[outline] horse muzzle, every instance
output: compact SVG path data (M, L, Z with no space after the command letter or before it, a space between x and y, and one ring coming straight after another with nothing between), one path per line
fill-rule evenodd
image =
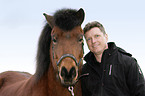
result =
M59 75L61 82L64 86L71 86L75 85L76 81L77 83L78 76L78 72L76 68L74 67L72 67L68 72L67 69L64 67L62 67L60 72Z
M62 84L63 85L69 87L67 86L71 86L75 85L76 81L77 83L78 77L78 72L79 74L78 69L80 62L82 59L78 60L80 61L78 63L76 59L73 55L69 54L64 54L59 60L57 63L58 69L59 67L58 75ZM67 60L71 63L65 63L67 62L66 59L67 57ZM61 68L60 66L61 64ZM68 67L69 65L69 69ZM65 64L62 64L63 63Z

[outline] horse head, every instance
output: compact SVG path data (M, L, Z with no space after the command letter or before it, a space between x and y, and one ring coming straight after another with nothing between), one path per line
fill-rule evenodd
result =
M60 80L62 85L68 86L72 86L73 85L77 82L82 63L83 51L83 31L81 27L81 25L84 19L84 13L83 9L76 10L68 9L62 9L64 10L60 10L55 13L54 16L51 16L44 13L45 19L46 17L47 22L50 26L52 28L51 33L50 51L51 51L50 55L52 64L55 71L56 75Z

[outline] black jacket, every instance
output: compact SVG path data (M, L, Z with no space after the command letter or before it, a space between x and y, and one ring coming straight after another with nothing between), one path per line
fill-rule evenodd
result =
M81 96L145 96L145 83L143 75L141 70L136 60L132 57L131 57L132 55L126 52L122 49L118 47L112 42L110 43L108 43L108 49L103 52L101 64L98 63L95 58L93 53L91 52L88 53L85 57L86 65L85 63L82 70L82 74L90 73L89 74L88 76L84 76L81 80L82 87L82 91L83 95Z

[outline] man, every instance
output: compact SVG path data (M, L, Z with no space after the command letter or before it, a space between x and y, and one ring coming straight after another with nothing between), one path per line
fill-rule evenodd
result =
M94 22L88 23L84 28L84 32L86 41L89 49L91 51L83 58L86 62L83 67L82 72L82 74L90 74L87 76L83 75L85 76L81 79L82 87L82 92L83 96L145 96L145 84L144 77L140 68L135 59L136 58L133 58L131 54L116 46L114 42L107 43L108 39L108 35L107 35L103 26L103 25L98 22Z

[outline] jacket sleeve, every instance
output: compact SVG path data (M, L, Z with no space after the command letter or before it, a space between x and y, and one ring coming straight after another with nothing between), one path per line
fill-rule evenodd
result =
M128 65L130 65L127 76L127 84L130 91L130 93L131 95L129 96L145 96L145 82L143 74L140 67L139 66L137 62L134 58L130 58L132 59L127 63L131 63Z
M82 96L89 96L89 94L86 86L85 85L85 80L83 79L81 79L81 83L82 91Z

